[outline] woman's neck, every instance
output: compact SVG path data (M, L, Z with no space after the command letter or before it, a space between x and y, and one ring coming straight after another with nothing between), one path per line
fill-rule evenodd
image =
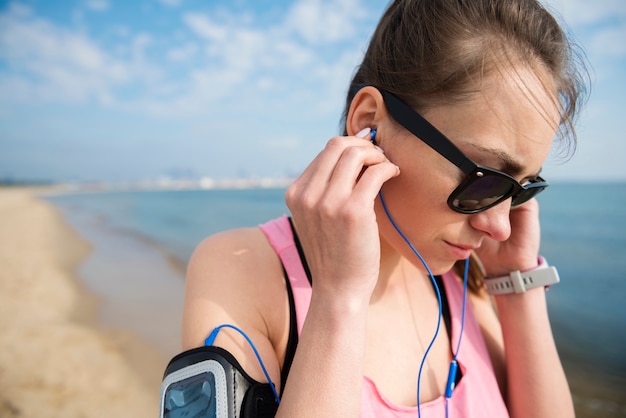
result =
M374 301L385 296L389 292L399 288L406 289L406 282L424 281L429 280L428 275L419 269L397 251L387 242L381 238L381 250L379 279L372 295L372 300Z

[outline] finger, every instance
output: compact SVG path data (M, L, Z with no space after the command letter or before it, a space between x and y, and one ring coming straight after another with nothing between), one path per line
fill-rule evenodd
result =
M312 168L316 168L324 156L323 154L329 153L332 154L333 152L337 153L337 156L342 153L345 148L353 145L353 140L356 138L367 141L369 143L371 143L371 129L368 127L363 129L359 132L352 136L337 136L329 140L325 148L312 163L311 166ZM322 166L317 168L323 168Z
M298 196L306 195L307 199L316 200L323 194L327 193L328 186L335 171L337 165L346 150L358 144L357 146L364 146L372 151L376 148L370 143L362 138L348 137L335 137L330 140L325 147L290 187L287 194L289 199L297 200ZM362 162L359 168L359 171L362 167Z
M337 162L346 148L355 144L355 139L347 137L334 137L329 140L322 151L316 156L299 177L305 183L312 177L328 180L332 174L332 173ZM366 142L362 139L359 139L360 142Z
M328 194L338 194L339 196L351 194L357 182L360 181L362 174L367 167L376 165L386 161L385 155L369 143L365 146L353 146L345 149L338 161L329 180L328 189Z
M356 185L355 186L353 194L356 199L362 201L373 201L385 182L399 175L400 171L399 167L387 159L379 164L369 166L365 169Z

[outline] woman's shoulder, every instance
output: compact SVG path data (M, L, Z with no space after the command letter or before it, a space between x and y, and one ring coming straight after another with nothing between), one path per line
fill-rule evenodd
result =
M199 263L208 263L212 264L229 263L235 262L236 266L241 267L245 267L245 261L257 258L262 258L271 254L272 250L265 236L259 227L251 227L247 228L234 229L217 233L206 238L198 245L194 251L190 260L190 264Z
M230 230L210 236L199 244L192 255L187 268L183 337L185 346L197 346L200 342L200 338L206 334L206 330L223 322L228 321L262 327L262 321L272 321L272 307L276 307L286 296L283 272L279 259L261 230L256 227Z
M202 286L216 287L227 290L243 290L268 285L266 278L282 272L279 260L266 237L258 227L229 230L213 235L207 238L200 243L193 253L188 266L187 275L187 280L199 280Z

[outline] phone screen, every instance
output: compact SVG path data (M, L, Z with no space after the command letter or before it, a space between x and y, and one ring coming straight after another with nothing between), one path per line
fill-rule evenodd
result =
M228 409L226 373L222 365L214 360L206 360L198 363L190 364L167 375L163 382L161 397L161 418L228 418Z
M164 418L179 418L186 417L209 418L217 418L216 412L215 389L215 376L210 372L206 372L171 384L165 393Z

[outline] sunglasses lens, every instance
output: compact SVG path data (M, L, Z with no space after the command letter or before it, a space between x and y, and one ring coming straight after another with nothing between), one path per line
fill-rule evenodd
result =
M536 186L532 184L530 186L526 186L527 188L519 194L513 196L512 203L512 207L515 207L521 205L526 202L545 189L547 185L544 181Z
M456 208L461 211L473 212L490 206L502 199L505 196L509 196L514 186L509 180L503 177L490 175L482 177L475 177L473 181L468 184L460 190L458 190L452 201L452 205Z

